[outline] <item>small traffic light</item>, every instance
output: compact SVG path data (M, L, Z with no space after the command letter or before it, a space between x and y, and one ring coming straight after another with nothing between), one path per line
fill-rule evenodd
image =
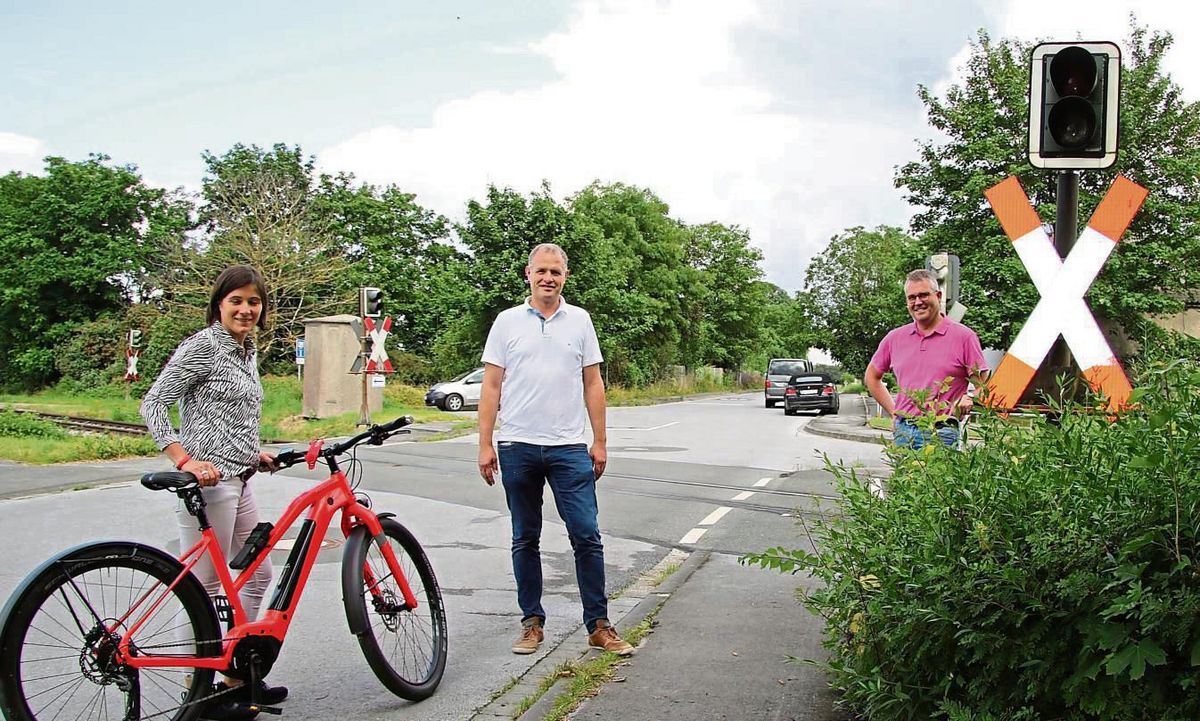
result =
M138 329L130 329L128 335L128 347L133 350L138 350L141 346L141 341L142 331Z
M1112 42L1079 42L1075 43L1041 43L1033 49L1031 60L1029 126L1029 160L1034 167L1065 169L1092 169L1110 167L1116 160L1118 135L1120 59L1120 49Z
M383 299L384 293L380 288L364 287L360 289L359 309L360 308L360 317L380 317L383 312Z
M942 294L942 312L947 313L959 302L959 278L960 262L958 256L944 252L931 255L926 260L926 269L931 271L936 275Z

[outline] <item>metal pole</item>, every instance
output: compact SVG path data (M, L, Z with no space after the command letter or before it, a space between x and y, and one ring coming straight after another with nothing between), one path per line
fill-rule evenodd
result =
M1078 214L1079 174L1074 170L1060 170L1057 181L1056 206L1056 219L1054 237L1055 248L1061 258L1065 259L1075 244L1078 233ZM1072 354L1064 339L1060 337L1056 340L1050 356L1054 373L1071 375Z
M1073 247L1077 238L1078 210L1079 176L1074 170L1064 170L1059 172L1057 187L1057 197L1056 220L1054 238L1055 247L1061 257L1065 259Z
M359 422L355 425L370 426L369 403L369 374L367 371L367 366L369 355L367 348L368 336L364 335L360 341L360 355L361 359L360 370L362 379L361 390L361 398L360 417Z

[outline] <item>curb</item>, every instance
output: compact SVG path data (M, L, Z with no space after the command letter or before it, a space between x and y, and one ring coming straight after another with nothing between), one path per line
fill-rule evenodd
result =
M873 429L866 425L866 420L868 415L866 401L864 397L859 394L858 398L863 406L863 418L861 426L843 429L826 427L830 422L827 415L815 419L804 426L805 431L815 435L845 440L883 445L890 443L890 436L886 432Z
M530 667L511 688L482 707L469 717L473 721L500 719L528 721L541 721L553 708L555 700L566 691L570 679L560 678L532 705L518 716L514 716L515 711L524 700L536 693L540 685L565 663L579 661L599 654L589 648L579 649L577 633L573 632ZM676 549L669 552L654 566L623 590L618 599L610 602L610 612L618 600L637 598L636 593L643 593L639 600L622 613L615 614L614 624L624 628L635 626L656 612L711 556L710 551L695 551L687 554L678 569L658 586L650 584L671 562L677 562L683 552ZM643 638L642 645L650 641Z

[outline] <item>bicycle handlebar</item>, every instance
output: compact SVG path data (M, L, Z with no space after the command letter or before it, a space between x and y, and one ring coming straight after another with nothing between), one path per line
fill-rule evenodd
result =
M330 459L342 455L354 447L365 441L373 445L380 445L383 441L399 432L404 427L413 423L414 419L410 416L401 416L391 422L380 425L372 425L366 430L338 444L321 450L320 457ZM305 460L307 454L302 451L286 450L274 456L276 469L283 469Z

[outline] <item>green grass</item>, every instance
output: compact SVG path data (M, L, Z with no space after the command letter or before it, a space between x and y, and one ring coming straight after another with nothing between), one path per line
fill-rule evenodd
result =
M617 674L617 666L627 661L624 657L606 652L584 662L567 662L548 678L543 680L539 690L521 710L522 714L562 676L572 679L568 689L555 699L551 709L541 721L561 721L585 701L600 692L600 686L604 685ZM662 607L661 603L639 624L623 632L624 639L636 647L654 626L654 618ZM514 714L514 719L521 714Z
M42 464L156 455L158 450L151 438L69 435L58 438L0 436L0 459L27 463ZM263 378L264 397L260 435L265 439L304 442L316 438L354 434L358 412L322 419L306 419L301 415L302 389L299 379L289 376L269 376ZM34 410L42 412L135 423L141 423L139 398L70 395L51 389L28 395L0 395L0 406ZM385 389L382 411L372 414L371 422L382 423L403 415L413 415L417 422L453 421L451 434L476 427L474 420L424 406L424 389L390 383ZM177 410L172 408L172 421L177 424Z
M87 460L109 460L127 457L152 456L158 453L157 447L149 437L116 436L69 436L58 438L0 436L0 459L32 464L49 464Z
M731 384L718 382L707 379L699 379L689 376L681 382L671 381L661 381L642 388L625 388L618 386L611 386L606 389L607 402L611 406L633 406L650 404L666 398L713 392L735 392L743 390Z

